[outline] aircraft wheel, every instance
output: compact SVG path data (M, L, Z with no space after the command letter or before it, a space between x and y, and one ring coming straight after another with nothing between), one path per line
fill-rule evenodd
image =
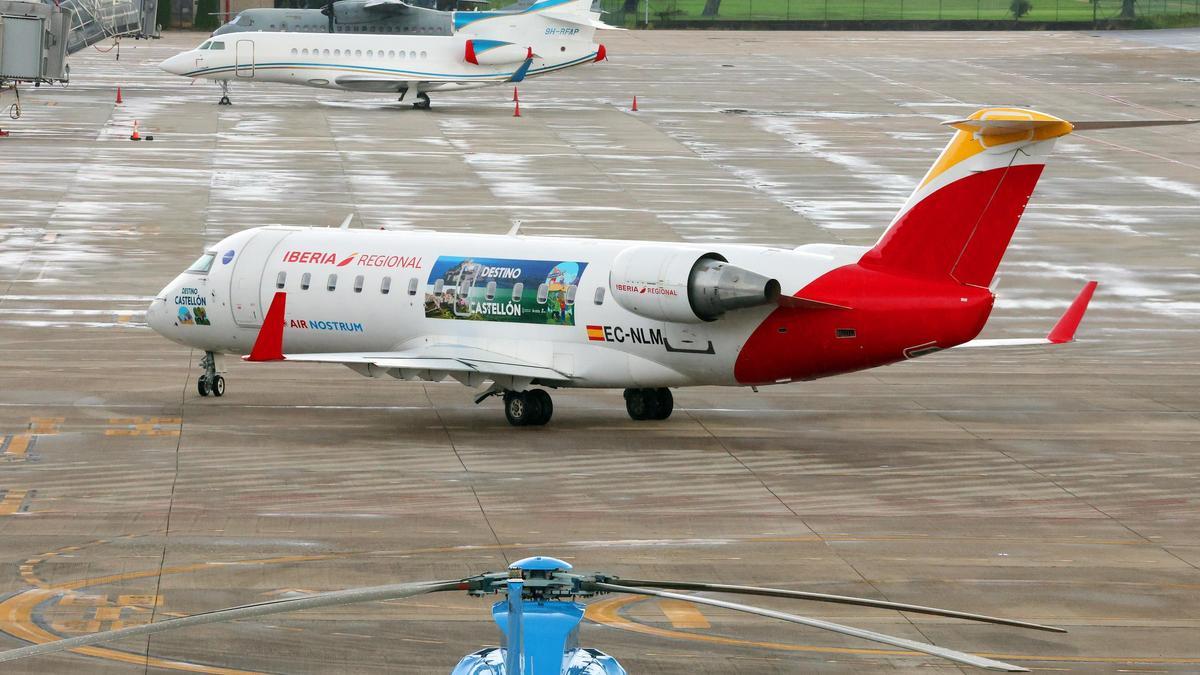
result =
M553 414L553 404L551 396L544 390L537 389L527 392L527 396L536 403L540 413L536 419L530 422L530 424L539 425L544 425L549 422Z
M673 396L669 388L664 387L653 391L655 395L657 409L653 419L662 420L669 418L673 411Z
M427 93L423 92L419 92L417 95L417 101L412 104L415 109L420 109L429 110L431 107L431 100Z
M231 105L231 101L228 96L222 96L219 101L218 105L225 106Z
M217 375L212 378L210 389L211 387L211 393L216 397L221 397L225 392L225 381L223 377L219 375Z
M624 393L628 415L635 420L644 420L655 419L658 410L657 399L652 389L626 389Z
M202 376L197 379L197 391L201 397L207 397L210 392L207 376Z
M507 392L504 398L506 419L513 426L523 426L535 424L541 413L539 402L535 397L530 396L528 392Z

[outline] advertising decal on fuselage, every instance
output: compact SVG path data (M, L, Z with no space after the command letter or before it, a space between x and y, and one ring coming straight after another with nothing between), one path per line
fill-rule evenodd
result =
M525 323L529 324L575 326L574 293L580 278L587 266L587 262L484 258L441 255L433 265L425 291L425 314L429 318Z
M206 305L207 298L196 288L181 288L179 293L174 299L178 309L177 316L178 323L182 325L195 325L208 326L210 322L207 316Z

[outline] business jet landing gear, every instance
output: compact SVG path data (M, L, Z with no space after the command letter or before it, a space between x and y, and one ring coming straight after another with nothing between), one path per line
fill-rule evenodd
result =
M218 103L218 105L226 106L231 105L231 101L228 95L230 90L230 82L227 80L220 80L218 81L222 91L222 95Z
M535 389L521 392L506 391L503 396L506 418L512 426L542 426L549 422L553 413L553 405L551 397L545 390Z
M419 92L417 95L417 101L413 102L413 108L416 109L429 110L431 107L431 103L430 98L426 92Z
M665 420L670 416L673 410L673 396L668 388L658 388L636 389L624 389L624 394L628 415L635 420Z
M200 396L205 397L211 394L216 397L221 397L225 392L225 381L223 377L217 373L217 368L216 355L212 352L206 352L205 356L200 363L201 368L206 372L197 379L197 389Z

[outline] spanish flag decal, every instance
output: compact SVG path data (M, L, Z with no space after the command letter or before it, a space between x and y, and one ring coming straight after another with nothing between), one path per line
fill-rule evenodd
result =
M602 326L596 325L586 325L589 341L605 341L604 331Z

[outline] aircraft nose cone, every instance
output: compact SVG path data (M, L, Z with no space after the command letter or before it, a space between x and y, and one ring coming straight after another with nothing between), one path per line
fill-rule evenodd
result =
M170 57L159 64L160 69L172 74L179 75L183 75L188 69L193 62L190 51Z
M164 296L160 295L153 300L148 309L146 317L148 325L157 333L161 335L165 335L165 331L170 324L170 318L167 303Z

